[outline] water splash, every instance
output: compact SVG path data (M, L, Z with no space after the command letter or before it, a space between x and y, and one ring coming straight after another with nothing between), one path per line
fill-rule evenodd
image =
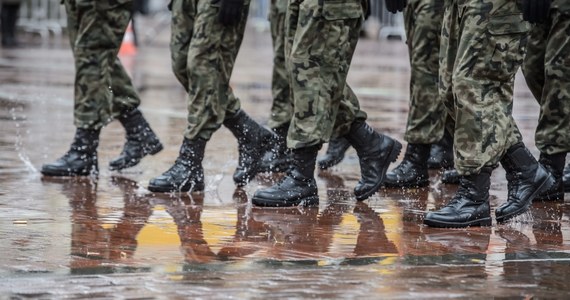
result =
M25 121L27 119L23 116L18 116L15 108L10 108L10 112L12 120L16 122L15 127L16 125L16 137L15 148L19 158L24 164L30 175L38 176L39 172L31 162L29 156L25 152L23 145L23 142L21 130L22 126L19 120Z

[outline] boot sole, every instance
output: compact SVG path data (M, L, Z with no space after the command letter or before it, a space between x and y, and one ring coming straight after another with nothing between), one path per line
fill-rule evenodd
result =
M384 182L384 180L390 164L396 161L400 153L402 148L402 144L396 140L393 140L394 143L387 159L387 163L383 167L379 182L371 189L367 192L361 195L355 195L357 201L363 201L367 199L372 195L378 191Z
M199 192L204 191L205 187L205 183L204 185L203 181L192 186L179 188L173 187L169 187L157 186L149 185L147 188L149 191L159 193L166 193L187 192Z
M137 160L136 161L130 160L127 164L120 166L115 166L109 165L109 170L112 171L118 171L138 165L142 159L143 158L148 155L154 155L158 153L164 149L163 145L160 142L158 145L153 147L149 150L143 152L143 156Z
M479 219L467 222L459 223L452 223L446 222L436 221L425 219L424 220L424 224L432 227L443 228L463 228L473 226L477 226L481 227L486 226L490 226L492 225L492 221L491 217L487 217L485 218Z
M294 200L286 201L271 201L264 199L256 198L255 195L252 199L252 204L256 206L265 207L289 207L302 205L303 206L314 206L319 204L319 196L311 196Z
M532 200L527 203L528 204L513 212L512 213L500 216L497 215L497 212L495 212L497 221L499 223L503 223L525 212L529 209L532 204L533 200L541 193L549 189L554 185L555 181L552 175L549 174L541 184L539 187L530 197Z

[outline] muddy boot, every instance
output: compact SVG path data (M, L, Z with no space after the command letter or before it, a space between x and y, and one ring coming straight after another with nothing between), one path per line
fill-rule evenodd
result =
M449 184L459 184L460 182L460 176L457 170L453 168L452 169L446 170L443 172L442 177L442 183Z
M361 178L355 188L354 191L357 201L362 201L368 198L376 192L381 186L384 181L386 173L390 163L396 160L401 150L402 146L399 142L387 136L378 133L364 122L353 122L349 133L345 137L355 149L359 158L361 174Z
M164 149L158 138L152 130L140 111L137 108L121 115L118 119L125 129L126 131L126 141L120 156L109 163L109 170L120 170L137 165L145 155L153 155Z
M504 222L527 211L531 205L534 198L541 193L551 188L554 183L554 177L540 164L536 160L524 145L523 143L517 143L508 149L506 153L501 160L501 164L505 170L508 183L508 197L507 201L498 207L495 211L497 222Z
M205 146L207 141L199 138L192 140L185 138L181 146L179 155L172 167L161 175L150 180L148 189L153 192L177 192L200 191L204 190L204 176L202 162L204 155Z
M250 118L243 110L239 110L236 114L226 119L223 124L229 129L236 138L238 142L238 148L239 154L238 165L233 175L233 180L237 186L244 186L259 173L259 166L262 156L268 146L275 138L274 134Z
M257 206L274 207L284 207L301 205L308 206L317 205L319 202L317 186L314 176L314 172L316 163L316 158L321 145L318 145L309 147L292 150L292 159L291 166L286 175L280 182L268 188L257 190L252 198L252 203Z
M318 162L319 168L325 170L338 164L343 160L345 153L350 146L350 144L346 138L342 137L338 137L330 140L326 153Z
M564 170L563 176L562 179L565 193L566 192L570 192L570 164L568 164Z
M73 143L67 153L53 163L43 165L41 171L42 174L48 176L79 176L98 175L98 166L97 149L99 142L100 129L95 130L78 128L76 131Z
M408 144L403 161L394 169L386 174L386 179L384 183L385 187L394 188L424 187L429 185L429 177L428 173L427 162L430 152L431 145L427 144Z
M471 226L491 226L492 222L490 211L489 199L490 177L493 169L490 167L485 167L481 169L480 173L467 176L461 176L460 181L460 185L456 193L448 204L437 211L428 212L424 219L424 224L434 227L451 228L459 228Z
M554 185L549 189L541 193L537 196L535 200L546 201L564 201L564 191L563 176L566 154L567 153L561 153L550 155L542 153L541 152L539 160L540 164L553 176L554 180Z
M443 138L437 143L432 145L429 158L427 162L427 167L430 169L448 169L454 167L453 141L453 136L445 130Z
M284 172L288 169L290 162L289 153L286 142L287 138L288 130L290 123L285 124L280 126L272 129L274 133L274 137L271 141L271 147L269 147L263 156L258 168L258 172Z

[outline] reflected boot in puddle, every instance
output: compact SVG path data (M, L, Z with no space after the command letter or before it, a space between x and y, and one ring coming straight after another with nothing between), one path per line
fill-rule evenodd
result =
M570 192L570 164L569 164L565 167L564 171L562 181L563 179L564 191L566 192Z
M42 174L48 176L79 176L98 175L98 168L97 149L99 142L100 129L95 130L91 129L87 129L77 128L73 143L67 153L53 163L43 165L41 171Z
M280 207L295 206L300 204L306 206L319 204L318 192L314 173L316 162L316 157L321 145L310 146L310 147L295 149L292 152L293 160L286 176L280 181L269 188L257 190L252 198L252 203L257 206L276 207Z
M479 174L475 174L466 176L461 176L460 185L456 193L448 204L437 211L428 212L425 217L424 224L434 227L453 228L459 228L471 226L491 226L492 222L490 213L489 198L490 178L493 168L489 167L483 167Z
M446 169L453 168L454 164L453 143L453 136L445 129L444 135L440 141L436 143L431 145L430 153L429 157L427 161L427 167L430 169Z
M535 200L546 201L564 201L564 191L563 176L566 154L567 153L561 153L550 155L542 153L540 154L539 163L554 177L554 185L549 189L541 193L537 196Z
M353 123L349 132L345 137L355 149L359 158L361 178L354 189L355 196L358 201L362 201L368 198L378 191L384 181L387 170L391 162L396 160L401 150L402 146L399 142L387 136L378 133L363 121L357 121Z
M259 167L262 157L272 140L275 140L274 134L250 118L243 110L239 110L235 115L229 116L225 119L223 124L228 128L237 139L238 143L238 148L239 154L238 165L233 175L233 180L237 186L244 186L259 173Z
M377 213L364 202L357 202L354 208L353 213L360 225L360 228L358 233L356 245L353 252L358 256L362 256L376 254L397 254L398 252L397 248L394 243L387 238L385 227L383 221Z
M142 114L138 109L134 109L119 116L118 119L125 129L126 131L126 141L120 156L109 163L109 170L120 170L134 166L138 164L145 155L153 155L161 151L163 147L159 140Z
M153 192L177 192L200 191L204 191L204 174L202 164L206 142L208 141L198 138L192 140L185 138L180 149L179 155L172 167L161 175L150 180L148 189Z
M460 176L457 170L453 168L454 169L445 170L442 175L442 180L441 178L442 183L447 184L459 184L460 182Z
M271 147L265 152L258 168L258 172L285 172L289 168L290 162L290 152L287 146L286 141L288 130L290 123L285 124L280 126L273 129L274 137L271 141Z
M342 137L338 137L330 140L326 153L322 158L318 160L318 165L320 169L325 170L334 166L340 163L344 158L346 152L350 146L350 144L346 138Z
M427 165L427 161L430 154L430 149L432 147L428 144L408 144L403 161L394 169L386 174L386 179L384 183L385 187L392 188L424 187L429 185L429 177Z
M542 192L551 188L554 183L554 178L542 165L538 163L523 143L517 143L508 149L506 153L501 160L501 164L505 170L508 183L508 197L507 202L499 206L495 211L497 222L504 222L527 211L530 207L534 198Z

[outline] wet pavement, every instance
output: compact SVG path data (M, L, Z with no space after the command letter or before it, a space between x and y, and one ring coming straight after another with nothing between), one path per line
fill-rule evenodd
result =
M440 171L432 171L430 188L401 190L385 188L365 202L357 202L351 192L359 177L358 159L351 149L342 164L318 175L320 207L270 209L252 207L250 199L256 189L278 180L280 174L263 174L243 189L235 189L231 176L237 162L237 145L231 133L222 127L207 146L204 162L207 188L204 193L182 194L151 194L146 189L149 179L165 171L176 158L185 123L185 96L170 70L166 31L140 48L137 56L123 58L141 92L143 112L166 146L162 152L121 173L107 171L107 163L121 151L124 132L116 121L103 130L99 152L101 173L98 180L87 178L42 178L38 171L42 164L54 160L67 150L74 132L72 121L73 66L70 49L64 44L54 44L12 50L0 49L0 268L0 298L259 298L568 298L570 289L567 283L570 272L570 207L564 203L535 203L531 212L507 224L484 228L454 229L434 229L421 225L424 212L445 205L457 187L441 183ZM405 45L400 41L363 40L358 47L349 79L376 129L402 139L406 119L409 71ZM271 101L270 86L271 54L269 33L249 30L235 68L232 84L246 111L261 123L267 122ZM517 78L515 116L528 146L537 155L533 140L538 107L521 80ZM491 190L493 208L505 200L507 187L503 169L498 168L493 174Z

